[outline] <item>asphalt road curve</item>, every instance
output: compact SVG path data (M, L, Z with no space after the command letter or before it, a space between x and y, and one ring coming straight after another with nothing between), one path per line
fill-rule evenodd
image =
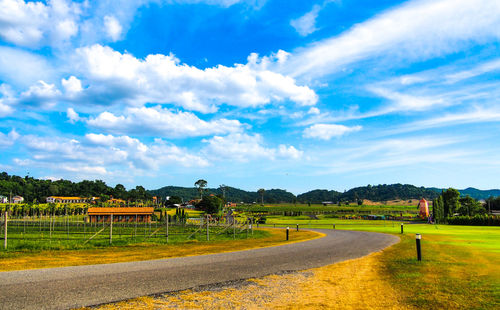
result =
M66 309L112 302L142 296L186 289L204 285L209 285L231 281L263 276L286 271L297 271L326 265L363 256L398 242L399 238L391 235L375 233L334 230L316 230L326 234L323 238L280 246L226 253L135 262L41 269L7 272L0 272L0 309Z

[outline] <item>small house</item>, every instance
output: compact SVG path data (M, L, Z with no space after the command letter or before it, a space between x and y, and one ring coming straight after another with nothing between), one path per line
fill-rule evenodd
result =
M20 203L24 202L24 198L21 196L15 195L17 196L13 196L12 199L12 203Z

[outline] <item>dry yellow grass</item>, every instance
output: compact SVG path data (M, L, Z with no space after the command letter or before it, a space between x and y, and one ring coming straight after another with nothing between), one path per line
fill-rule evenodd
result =
M6 271L30 269L71 266L136 261L168 258L175 257L199 255L234 251L279 245L286 243L283 230L273 229L262 229L271 232L270 237L254 239L246 239L212 242L190 242L181 244L167 245L159 245L143 244L121 247L111 247L100 249L64 251L45 251L34 253L22 253L22 255L0 259L0 271ZM290 240L288 243L308 240L318 238L324 235L320 233L308 231L291 231Z
M401 298L389 284L387 277L383 274L380 259L381 253L374 253L365 257L301 272L283 275L273 275L258 279L251 279L239 287L201 291L195 291L189 290L163 295L159 297L143 297L131 300L99 307L100 310L126 309L270 309L412 309L402 302Z

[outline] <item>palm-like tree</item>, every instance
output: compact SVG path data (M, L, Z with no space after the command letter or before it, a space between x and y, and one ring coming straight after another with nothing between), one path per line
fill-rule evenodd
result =
M262 188L257 191L261 197L261 202L262 206L264 204L263 201L264 197L265 189Z
M207 181L202 179L197 180L194 184L198 189L198 190L200 193L200 197L202 200L203 196L202 196L204 188L207 186Z

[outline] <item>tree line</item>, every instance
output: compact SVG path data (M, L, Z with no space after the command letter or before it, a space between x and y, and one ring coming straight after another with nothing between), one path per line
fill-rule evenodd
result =
M45 203L47 197L52 196L75 196L87 198L96 197L108 198L112 196L114 198L133 201L148 200L153 197L143 186L137 186L133 189L127 190L124 185L118 183L115 187L111 187L101 180L93 180L95 181L84 180L80 182L74 182L67 180L51 180L37 179L29 176L23 177L12 175L2 172L0 175L0 195L8 197L11 195L18 195L24 197L25 202L34 203Z
M449 219L455 216L463 216L472 217L485 215L489 212L484 205L475 199L469 196L461 197L460 191L450 188L441 193L438 197L433 200L432 207L434 220L438 223L447 223ZM500 202L500 197L495 199L491 198L494 201Z

